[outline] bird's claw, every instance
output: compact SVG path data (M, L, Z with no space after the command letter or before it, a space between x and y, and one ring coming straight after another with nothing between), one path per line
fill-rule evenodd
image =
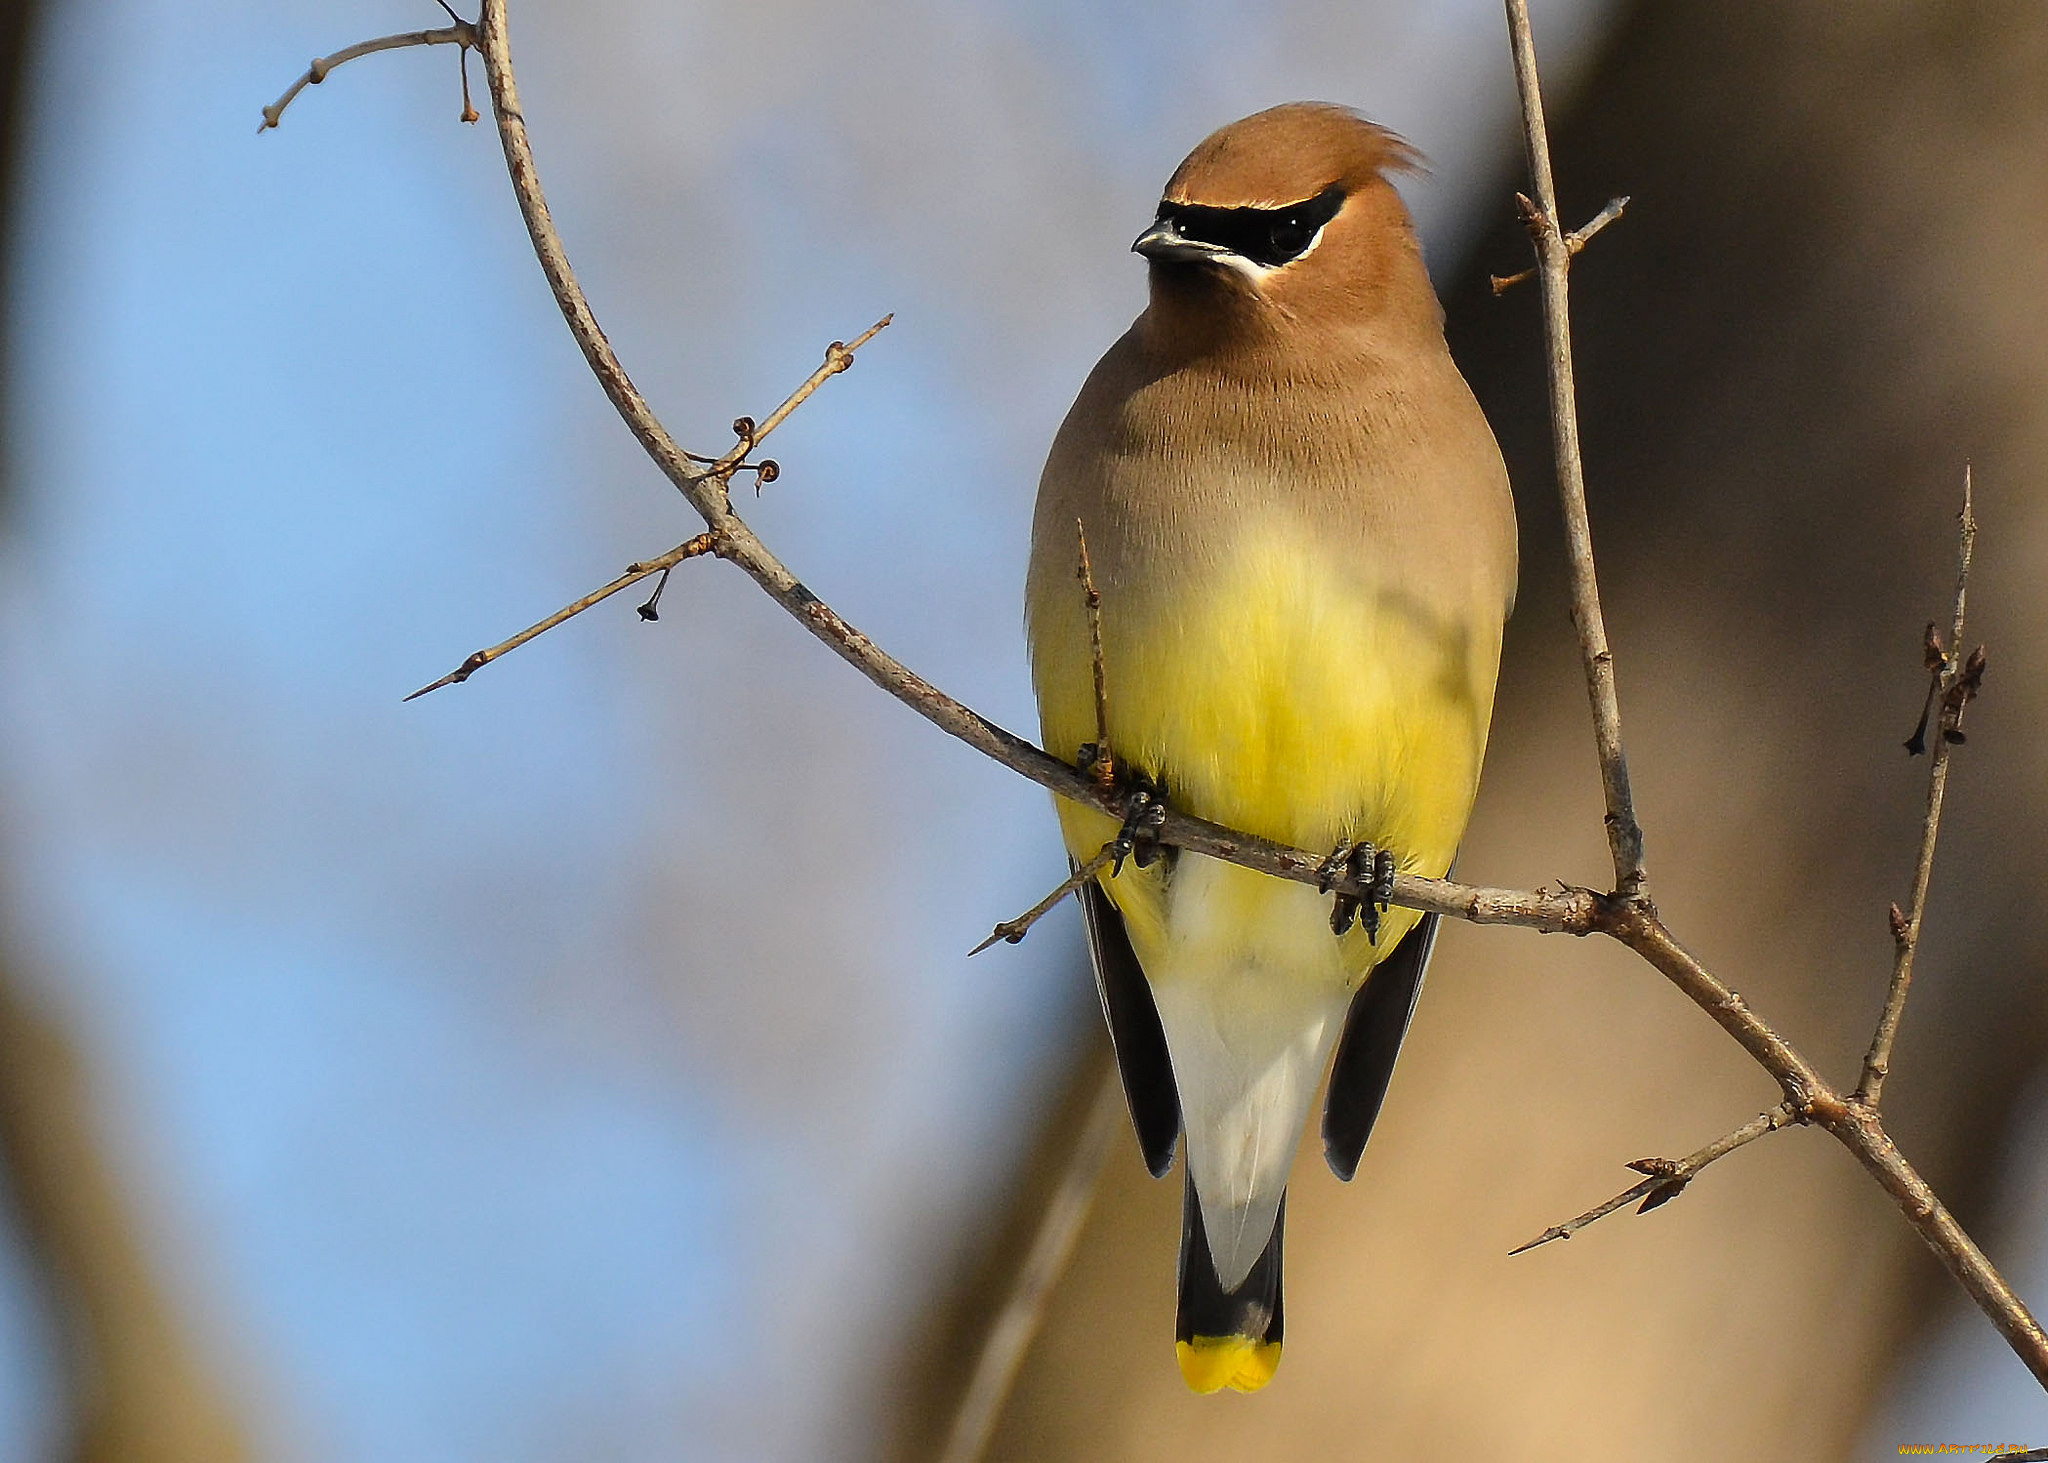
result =
M1369 944L1376 944L1381 912L1388 908L1393 894L1396 863L1392 853L1375 848L1369 841L1349 845L1340 843L1317 869L1318 892L1328 893L1339 879L1348 875L1366 887L1365 898L1340 891L1335 894L1330 920L1334 935L1345 936L1355 920L1363 925Z
M1139 771L1127 776L1123 800L1125 819L1110 846L1112 856L1111 877L1121 874L1124 861L1129 858L1140 869L1148 868L1162 857L1166 850L1159 840L1159 833L1165 822L1167 811L1163 789L1149 777Z

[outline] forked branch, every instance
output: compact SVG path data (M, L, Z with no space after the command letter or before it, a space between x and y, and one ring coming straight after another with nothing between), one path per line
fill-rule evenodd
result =
M321 84L333 70L346 63L379 52L422 46L455 44L463 48L465 62L467 50L478 45L477 29L471 24L457 19L449 27L401 33L362 42L313 61L274 103L263 108L258 134L279 127L284 112L306 87ZM463 122L475 121L479 118L469 101L466 67L463 73Z
M1574 257L1583 250L1593 237L1622 216L1630 199L1626 196L1618 196L1612 200L1584 225L1566 235L1564 241L1568 256ZM1498 297L1514 286L1536 277L1538 268L1530 267L1507 276L1490 276L1491 290Z
M1598 1206L1546 1231L1510 1252L1510 1256L1521 1254L1556 1240L1568 1240L1581 1229L1615 1211L1640 1200L1639 1214L1647 1213L1677 1197L1697 1174L1710 1164L1770 1132L1801 1120L1791 1104L1780 1104L1683 1159L1673 1160L1655 1157L1634 1160L1626 1166L1647 1176L1640 1182Z

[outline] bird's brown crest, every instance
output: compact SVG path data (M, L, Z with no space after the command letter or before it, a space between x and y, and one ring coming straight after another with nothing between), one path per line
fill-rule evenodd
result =
M1167 202L1222 207L1277 207L1309 198L1334 183L1354 192L1395 173L1417 171L1423 166L1420 154L1399 136L1364 119L1351 109L1330 103L1300 102L1273 107L1218 129L1194 149L1170 178L1163 194Z

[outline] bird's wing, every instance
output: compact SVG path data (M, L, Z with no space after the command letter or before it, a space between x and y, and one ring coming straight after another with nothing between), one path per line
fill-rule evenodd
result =
M1081 889L1081 900L1098 991L1110 1033L1131 1117L1146 1165L1154 1177L1163 1176L1170 1168L1181 1127L1180 1106L1163 1028L1148 983L1134 953L1120 912L1093 878Z
M1335 1176L1347 1182L1353 1177L1387 1091L1391 1074L1416 1005L1439 926L1439 915L1429 913L1373 971L1351 1002L1330 1076L1323 1125L1326 1160Z

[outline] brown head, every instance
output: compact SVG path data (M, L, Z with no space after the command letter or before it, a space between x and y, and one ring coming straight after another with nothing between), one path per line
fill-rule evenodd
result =
M1419 330L1440 337L1441 312L1425 271L1408 213L1388 175L1418 168L1419 155L1398 137L1341 106L1294 102L1254 114L1213 133L1189 155L1166 184L1156 219L1132 247L1151 262L1153 329L1189 343L1243 341L1303 329L1317 336L1352 332L1363 326L1396 336Z

